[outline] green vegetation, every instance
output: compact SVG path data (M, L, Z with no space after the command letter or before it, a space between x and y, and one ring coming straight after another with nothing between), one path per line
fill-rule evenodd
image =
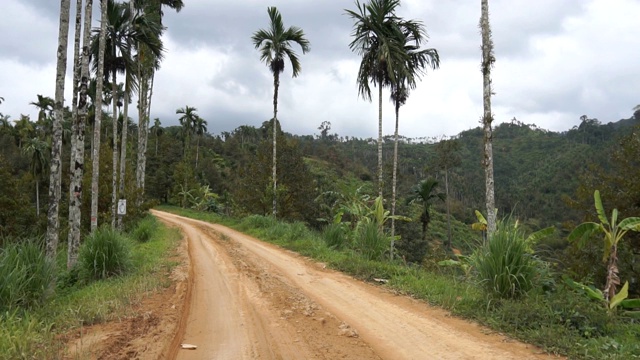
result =
M79 252L79 270L81 274L87 276L86 280L95 279L105 279L114 276L125 274L130 267L130 247L129 240L124 236L116 231L106 227L102 227L90 235L81 246Z
M6 245L4 248L0 248L0 279L2 279L2 286L0 286L0 312L16 307L30 307L42 303L46 296L46 291L53 280L53 267L51 263L47 261L42 248L32 241L28 241L21 243L14 243Z
M44 256L41 248L31 243L16 244L4 248L0 260L4 264L8 261L5 255L27 252L35 256L26 255L33 265L27 272L35 272L37 266L39 274L31 274L31 278L38 281L25 282L29 288L21 298L6 305L0 313L0 359L19 359L23 358L46 359L57 358L66 350L65 337L60 336L75 328L103 322L129 315L134 311L132 307L154 292L169 286L168 276L175 263L170 258L180 238L178 231L157 224L147 242L134 242L124 239L124 235L115 234L110 230L100 230L96 238L101 240L89 240L82 245L85 249L90 241L130 241L130 259L126 274L86 283L78 280L79 268L68 271L58 271L58 283L56 293L49 295L45 306L36 306L42 294L53 274L49 266L46 271L36 264L47 264L38 260ZM116 255L101 248L104 254ZM65 254L61 253L59 257L63 263ZM117 265L123 261L109 261ZM96 275L100 275L104 272L100 271Z

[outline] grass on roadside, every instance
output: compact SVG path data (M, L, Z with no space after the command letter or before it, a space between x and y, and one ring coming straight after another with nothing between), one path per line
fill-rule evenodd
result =
M73 285L62 285L50 301L37 308L26 309L16 308L0 314L0 360L9 359L41 359L58 358L65 349L64 334L73 329L131 315L134 310L132 306L138 304L144 299L160 289L170 286L169 273L177 263L170 259L181 237L179 230L158 226L148 241L131 243L131 271L124 275L92 282L85 285L79 282ZM60 271L59 278L70 277L66 271ZM61 249L59 256L66 256L66 252Z

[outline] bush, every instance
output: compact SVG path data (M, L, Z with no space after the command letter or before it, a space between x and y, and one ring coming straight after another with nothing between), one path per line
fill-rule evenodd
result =
M17 306L28 307L40 303L44 298L47 290L54 278L54 268L51 262L47 261L44 253L40 246L31 240L26 242L9 244L0 250L0 278L2 282L2 286L0 286L0 310L10 308Z
M339 223L331 223L326 226L323 231L323 238L327 246L327 247L339 250L343 248L346 242L347 236L345 229L343 224Z
M87 280L92 279L102 279L123 274L131 267L131 246L129 240L120 233L107 227L103 227L91 234L81 246L79 250L79 263L81 276Z
M524 235L520 230L513 226L508 221L504 221L499 223L495 232L484 246L478 249L474 258L474 263L481 283L490 294L503 298L512 298L517 297L530 290L533 286L533 281L537 274L537 261L528 250Z
M133 231L132 234L135 239L140 242L146 242L150 240L154 233L158 225L155 216L148 216L139 221L136 227Z
M375 222L371 222L362 225L359 229L354 244L356 251L360 252L366 260L380 260L385 251L387 250L390 245L389 239L384 235Z

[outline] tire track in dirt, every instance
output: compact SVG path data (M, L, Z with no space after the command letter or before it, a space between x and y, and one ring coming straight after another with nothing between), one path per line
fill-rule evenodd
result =
M397 296L382 288L355 280L341 273L329 270L296 254L263 242L223 226L190 219L171 214L154 211L154 215L166 222L180 227L188 240L194 279L188 318L184 334L176 334L185 342L199 345L196 351L178 350L178 359L410 359L536 359L551 358L535 348L489 332L477 325L451 317L445 312L404 296Z

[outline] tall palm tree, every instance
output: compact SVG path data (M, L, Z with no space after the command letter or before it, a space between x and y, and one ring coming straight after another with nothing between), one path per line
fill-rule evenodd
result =
M52 98L38 94L37 97L37 101L29 103L37 108L38 108L38 118L36 123L37 127L43 138L48 135L51 135L52 118L55 102Z
M48 160L46 154L49 149L48 143L37 138L32 138L27 141L22 149L23 153L29 156L30 160L30 170L35 180L36 200L36 214L39 218L40 212L40 204L39 187L42 175L46 172L46 167L48 164Z
M371 90L369 84L371 82L378 87L379 96L378 113L378 188L379 196L383 197L382 139L382 88L396 83L398 74L402 75L411 80L414 75L404 70L409 56L405 50L405 34L421 34L418 23L414 21L405 21L398 17L395 13L400 4L400 0L372 0L368 3L362 4L357 0L356 5L359 11L345 10L347 14L355 21L352 35L354 39L349 45L350 49L362 58L357 78L359 94L366 100L372 101Z
M484 133L484 157L483 164L485 168L486 201L487 215L487 234L489 239L496 228L495 198L494 187L493 154L492 147L492 127L493 115L491 109L491 98L492 92L491 73L491 69L494 65L495 59L493 48L493 43L489 19L488 0L481 0L481 14L480 25L482 37L482 52L481 69L483 76L483 105L484 111L482 120Z
M15 121L14 132L17 137L18 147L22 148L24 142L35 135L35 128L28 115L21 115L20 119Z
M423 206L423 210L420 219L422 223L422 232L423 240L426 240L427 229L431 219L429 210L433 201L437 199L444 201L445 199L445 194L435 192L439 183L433 177L422 181L412 189L412 194L407 199L407 203L420 202Z
M99 189L98 185L99 171L99 163L101 127L103 98L104 68L104 64L106 48L107 22L107 16L108 0L101 0L101 22L100 32L98 38L98 52L96 69L97 69L96 83L95 116L93 133L92 162L91 202L91 213L90 226L92 233L98 228L98 201Z
M196 111L198 110L194 107L187 106L183 108L176 109L176 114L180 114L182 115L179 119L180 124L182 125L182 129L184 140L184 157L186 161L189 152L191 137L194 132L194 125L199 117Z
M207 131L207 125L208 125L207 121L203 119L199 116L198 115L196 119L195 119L193 124L194 132L197 138L197 146L195 164L195 168L197 169L198 167L199 151L199 145L200 139Z
M155 118L154 120L154 124L151 130L155 137L155 156L157 156L158 152L158 145L159 137L163 132L163 128L161 127L161 123L159 118Z
M395 218L396 198L398 155L398 149L399 115L400 107L404 105L408 98L410 89L414 89L417 84L417 80L424 74L426 67L430 67L434 70L439 67L440 63L439 55L436 49L420 49L421 43L426 41L428 36L422 23L415 21L416 27L403 30L418 30L415 32L403 32L405 45L404 48L408 56L405 62L401 68L395 69L396 75L396 81L391 87L391 99L395 107L394 153L393 158L392 190L391 223L391 257L393 260L393 253L395 230Z
M138 130L138 142L136 172L136 185L142 195L144 192L145 176L149 121L155 73L159 68L162 57L162 53L155 53L145 45L140 43L136 44L138 50L137 75L139 83L139 93L138 114L139 119ZM165 28L162 26L163 8L167 7L178 12L185 6L182 0L134 0L133 7L145 14L148 19L149 24L155 25L154 30L149 32L150 35L154 35L159 43L162 48L161 35Z
M82 39L82 54L80 64L80 80L77 97L77 115L74 111L73 117L72 136L72 161L70 186L69 193L70 198L69 203L69 226L67 260L67 268L69 269L73 267L77 261L78 251L80 243L81 213L83 186L85 151L85 132L89 109L88 103L89 87L89 80L90 74L89 69L91 24L93 4L93 0L87 0L84 9L84 19ZM76 8L79 12L81 7Z
M55 261L59 237L59 206L61 195L61 161L62 139L62 129L64 102L64 91L67 60L67 48L69 27L70 9L70 0L60 0L60 12L57 57L55 99L53 129L50 162L49 203L47 214L46 255L51 261Z
M281 15L276 7L269 7L267 10L270 20L270 29L261 29L255 32L252 37L252 41L256 49L260 49L260 60L264 62L269 68L273 74L274 80L273 111L273 142L272 171L273 192L272 213L275 218L277 211L277 171L276 167L277 159L276 141L277 135L277 126L278 120L277 116L278 94L280 82L280 74L284 71L286 58L288 58L291 64L293 77L297 77L301 70L301 65L298 56L292 48L293 43L298 44L301 48L304 55L310 50L310 43L306 38L302 29L294 26L285 29Z

